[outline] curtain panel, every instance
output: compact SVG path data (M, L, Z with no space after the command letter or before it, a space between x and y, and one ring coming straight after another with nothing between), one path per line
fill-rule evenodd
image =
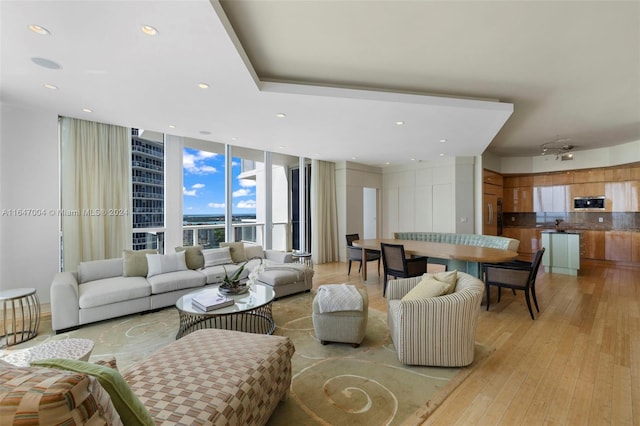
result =
M312 255L314 263L325 263L339 261L339 253L338 230L335 172L335 164L330 162L316 160L312 160L311 175L311 203Z
M79 262L86 261L121 257L123 249L131 246L131 220L130 189L131 175L130 132L129 128L64 117L61 120L60 134L61 148L61 166L62 248L63 270L75 271Z

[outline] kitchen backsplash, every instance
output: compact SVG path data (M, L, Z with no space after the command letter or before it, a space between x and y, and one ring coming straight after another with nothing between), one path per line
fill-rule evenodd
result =
M560 218L563 222L560 224L561 229L590 230L599 230L640 231L640 213L636 212L561 212L557 213L503 213L503 227L529 227L554 228L555 220Z

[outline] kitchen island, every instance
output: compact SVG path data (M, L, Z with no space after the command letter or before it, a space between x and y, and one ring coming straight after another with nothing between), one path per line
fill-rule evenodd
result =
M541 232L542 245L546 250L541 261L547 273L556 273L577 276L580 265L580 233L575 231L570 232L549 230Z

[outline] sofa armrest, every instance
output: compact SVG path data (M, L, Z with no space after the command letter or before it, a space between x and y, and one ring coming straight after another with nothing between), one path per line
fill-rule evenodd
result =
M422 276L417 276L417 277L397 279L388 281L387 294L388 300L397 300L401 299L411 290L422 280Z
M275 250L265 250L265 258L272 261L280 263L292 263L293 259L291 253L284 252Z
M79 302L78 283L76 275L71 272L58 272L54 277L50 291L50 299L52 326L52 330L61 330L79 325Z

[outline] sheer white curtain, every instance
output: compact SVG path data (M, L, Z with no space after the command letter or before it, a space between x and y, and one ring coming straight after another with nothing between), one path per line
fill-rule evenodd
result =
M315 263L323 263L339 261L339 251L338 232L337 209L335 174L335 163L316 160L312 160L311 175L311 203L312 255Z
M61 189L62 225L62 253L64 270L76 270L78 263L84 261L120 257L123 249L131 246L130 166L130 132L129 128L63 117L61 121Z

